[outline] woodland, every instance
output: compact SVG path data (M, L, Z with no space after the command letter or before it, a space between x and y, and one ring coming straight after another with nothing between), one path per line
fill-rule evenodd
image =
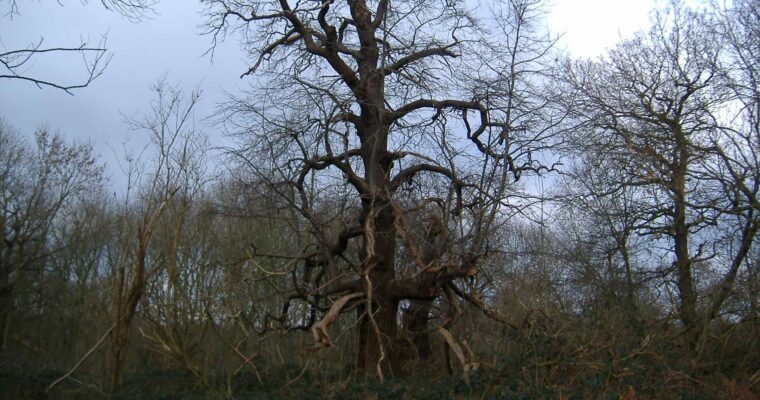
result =
M573 59L562 52L544 24L547 4L540 0L457 1L453 0L201 0L206 21L202 34L213 41L236 40L249 63L247 90L231 95L200 125L194 112L202 93L183 91L166 77L153 84L148 112L125 119L127 126L151 139L147 151L122 156L127 185L114 190L91 146L47 131L18 132L10 119L0 125L0 398L17 399L444 399L606 398L614 399L756 399L760 391L760 1L744 0L662 4L651 16L651 26L616 45L596 59ZM48 90L78 93L108 72L102 47L44 48L37 46L0 53L0 81L19 79ZM70 86L25 75L23 65L44 51L89 54L88 80ZM102 5L137 21L151 11L152 0L103 0ZM223 149L213 143L220 135L231 141ZM24 5L8 0L11 12Z

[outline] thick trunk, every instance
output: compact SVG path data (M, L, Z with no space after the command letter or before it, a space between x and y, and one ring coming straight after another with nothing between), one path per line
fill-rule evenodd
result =
M362 157L365 170L365 178L369 191L363 195L362 202L365 210L366 220L362 222L365 229L362 250L362 277L364 293L370 301L364 308L359 325L359 345L356 364L358 369L371 373L375 373L382 379L384 372L392 371L397 363L397 356L393 344L397 336L397 314L399 301L393 293L391 285L395 278L396 234L395 216L391 204L391 195L388 175L392 163L388 156L387 145L389 127L379 122L382 112L382 95L374 102L366 102L362 108L362 116L365 124L357 127L362 144Z
M372 311L372 319L368 318L366 307L363 309L364 313L359 324L359 344L357 356L357 370L365 372L369 375L387 376L390 371L391 375L398 368L398 353L392 343L397 335L396 317L398 306L398 302L391 299L384 298L379 300L375 298Z
M395 278L395 252L396 246L394 218L391 208L386 204L371 204L373 211L368 218L375 214L372 224L365 224L368 228L364 240L364 269L363 286L365 294L371 299L371 308L363 307L359 328L359 345L357 357L357 369L382 376L396 367L398 357L393 344L397 336L397 314L399 301L392 293L390 285Z

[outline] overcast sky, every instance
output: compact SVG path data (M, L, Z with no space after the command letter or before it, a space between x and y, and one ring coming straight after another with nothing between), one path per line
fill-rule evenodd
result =
M239 78L247 64L236 40L231 38L216 49L214 61L202 54L209 48L211 38L197 35L204 20L199 14L200 6L195 1L163 0L157 8L157 15L138 23L131 22L115 13L105 10L97 0L85 5L77 0L63 0L64 6L59 6L54 0L18 1L21 14L11 18L4 15L10 6L4 0L0 0L0 51L23 48L33 42L44 39L43 47L73 46L83 39L91 45L96 45L103 35L107 34L107 46L114 56L105 73L88 87L76 90L74 97L54 88L40 89L25 81L0 79L0 117L28 138L39 128L46 127L67 137L92 143L96 151L108 164L108 170L114 184L122 183L112 149L120 150L126 140L131 147L144 142L145 134L130 131L123 122L122 114L134 114L147 110L151 95L149 91L150 84L163 74L167 74L169 82L178 84L188 92L198 86L203 90L202 102L197 110L198 119L211 113L216 103L224 100L223 91L234 92L247 84ZM647 25L655 0L556 0L547 21L553 31L564 34L561 45L576 57L595 57L624 37ZM29 71L52 79L65 80L82 74L81 58L59 57L39 58ZM206 128L212 141L221 136Z

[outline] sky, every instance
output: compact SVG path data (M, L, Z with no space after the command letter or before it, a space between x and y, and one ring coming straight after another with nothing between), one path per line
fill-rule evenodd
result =
M650 13L658 3L653 0L555 0L550 12L547 23L552 31L562 35L560 45L567 49L573 57L596 58L623 38L629 37L636 32L649 26Z
M107 165L106 169L114 185L123 184L124 179L115 160L123 155L123 148L138 149L146 143L146 133L131 131L124 122L124 115L139 115L147 112L151 98L150 85L163 75L188 93L199 87L203 92L196 114L199 119L212 113L216 104L225 100L225 92L234 93L248 84L239 78L248 65L236 39L231 37L216 48L213 60L205 52L210 48L210 36L199 36L204 18L199 14L200 5L194 1L164 0L159 3L154 16L136 23L103 8L98 0L85 4L78 0L62 0L62 6L53 0L18 0L20 15L8 16L9 2L0 0L0 52L22 48L43 38L43 47L74 46L84 41L93 46L105 35L112 58L104 74L86 88L76 90L74 96L53 88L38 88L30 83L16 80L0 79L0 118L20 132L22 136L31 138L37 129L46 128L73 140L92 143L95 151ZM555 0L546 22L553 32L563 34L559 45L575 57L595 58L621 39L647 26L655 0ZM48 57L37 60L28 70L53 79L69 79L82 73L82 60L78 58ZM224 140L209 126L205 130L213 142Z

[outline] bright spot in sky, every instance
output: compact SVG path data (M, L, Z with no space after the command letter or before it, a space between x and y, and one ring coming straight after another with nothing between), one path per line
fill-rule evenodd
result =
M629 37L637 31L644 29L649 26L649 20L650 12L655 8L655 1L651 0L555 0L555 4L548 17L548 25L552 31L563 35L559 45L567 49L573 57L596 58L624 38Z

